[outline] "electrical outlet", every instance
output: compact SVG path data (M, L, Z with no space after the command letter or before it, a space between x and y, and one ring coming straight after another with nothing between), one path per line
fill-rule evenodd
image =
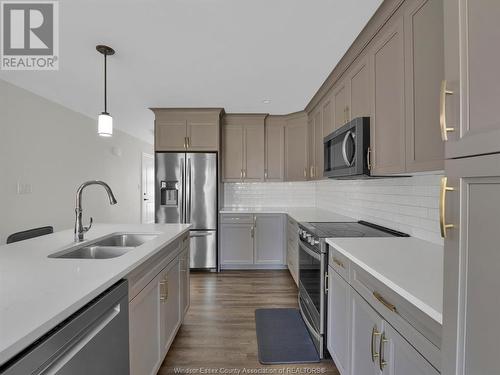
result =
M17 185L17 194L20 195L31 194L33 190L32 185L33 184L28 183L24 183L18 182Z

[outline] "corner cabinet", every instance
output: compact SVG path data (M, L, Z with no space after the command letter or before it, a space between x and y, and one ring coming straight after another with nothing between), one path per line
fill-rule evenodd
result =
M284 268L285 262L285 242L284 235L285 231L284 214L222 214L221 221L221 269L248 269L271 268Z
M500 102L500 77L497 70L500 65L500 50L497 42L500 38L500 28L498 22L500 15L500 2L493 0L444 0L445 64L445 77L447 81L441 94L445 104L442 108L445 114L442 121L443 135L445 139L445 158L452 158L500 152L500 118L498 114L498 106Z
M285 130L286 120L285 116L267 116L265 123L265 164L264 177L265 181L283 181L285 173L285 160L284 162L285 154Z
M285 128L285 181L304 181L308 179L308 128L307 115L304 111L299 113L287 116Z
M445 232L444 262L443 341L443 375L488 374L496 374L500 372L498 341L500 330L498 319L500 315L500 301L496 296L500 287L499 267L500 257L498 242L500 207L500 153L484 156L447 160L445 166L447 181L441 185L444 198L445 212L442 223L453 227L443 228Z
M151 259L127 276L129 284L130 371L131 375L155 375L160 367L171 345L187 311L189 304L189 268L184 267L185 259L189 259L189 237L187 233L182 238L167 246Z
M210 109L172 108L152 108L155 115L155 150L160 152L169 151L187 152L194 151L219 151L220 127L221 117L224 111L219 108Z
M223 137L222 161L223 165L223 171L222 175L225 182L239 182L243 181L252 182L264 180L265 142L265 118L268 116L263 114L249 115L229 114L224 117L223 129L222 133Z

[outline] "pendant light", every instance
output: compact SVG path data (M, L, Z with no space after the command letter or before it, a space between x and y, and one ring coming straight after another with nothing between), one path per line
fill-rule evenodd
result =
M115 55L115 51L111 47L104 45L97 45L96 50L100 53L104 55L104 110L98 117L98 132L99 136L107 137L111 137L113 133L113 119L111 115L107 111L107 56Z

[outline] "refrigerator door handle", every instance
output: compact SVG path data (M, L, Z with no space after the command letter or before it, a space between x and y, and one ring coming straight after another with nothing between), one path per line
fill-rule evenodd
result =
M191 220L191 182L192 178L191 171L191 158L188 157L187 166L187 180L188 178L187 187L187 195L186 202L187 200L186 209L186 218L185 222L190 224Z
M185 174L184 161L185 160L181 159L180 174L181 172L181 185L182 191L180 205L180 221L181 223L185 223Z

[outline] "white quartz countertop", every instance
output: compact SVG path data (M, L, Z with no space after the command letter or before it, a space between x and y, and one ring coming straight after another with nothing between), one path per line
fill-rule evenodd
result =
M353 222L357 221L356 219L335 213L331 211L313 207L229 207L221 209L220 214L250 213L278 213L287 214L293 218L296 222Z
M86 235L86 242L114 233L128 232L133 233L157 233L159 236L117 258L105 259L64 259L48 258L49 255L73 246L73 230L66 230L49 235L7 245L0 246L0 364L5 362L100 294L168 244L176 240L189 229L191 225L177 224L118 225L106 224L96 224Z
M442 325L443 285L443 246L414 238L330 238L325 241L388 287Z

